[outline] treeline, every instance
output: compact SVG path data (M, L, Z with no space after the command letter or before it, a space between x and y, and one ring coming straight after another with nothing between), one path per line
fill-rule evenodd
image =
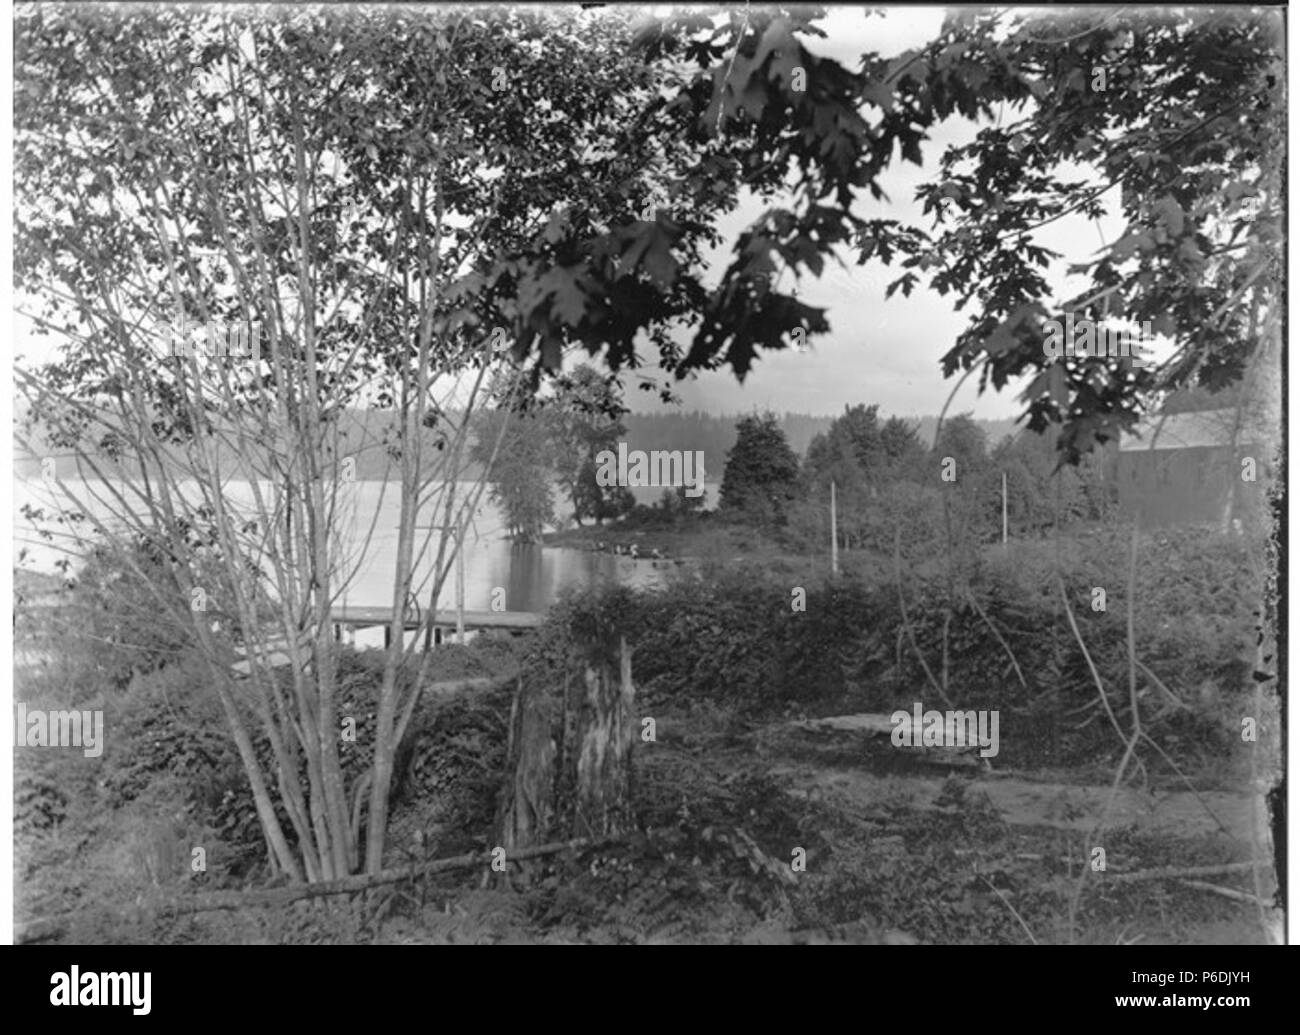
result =
M695 411L687 413L642 414L630 413L624 416L629 448L647 450L700 450L704 453L710 480L720 480L723 458L736 442L738 415L715 415ZM802 414L785 413L778 418L791 447L802 453L816 435L826 430L834 418Z
M744 415L714 415L695 411L688 413L645 414L628 413L623 418L629 448L647 450L700 450L704 451L708 481L721 480L724 458L736 443L738 422ZM801 456L805 455L816 437L827 433L838 417L785 413L777 416L778 425L791 449ZM995 444L1017 431L1013 420L974 421L990 443ZM937 416L905 418L915 428L920 439L927 444L933 441Z
M996 539L1001 534L1004 504L1008 534L1037 534L1051 527L1103 518L1114 508L1114 481L1106 477L1104 453L1094 453L1078 465L1060 467L1053 437L1026 432L991 445L981 424L965 414L947 417L936 442L924 440L913 423L900 418L881 419L878 406L853 405L812 440L803 458L791 447L775 414L757 415L741 419L736 444L728 454L720 494L720 517L765 530L798 550L829 540L832 485L836 496L836 539L841 548L859 548L885 553L901 548L904 554L918 557L931 553L940 542L971 545Z
M644 414L626 413L621 418L628 449L655 450L703 450L708 482L720 482L726 455L736 443L738 422L744 415L714 415L696 411L687 413ZM357 478L368 481L384 480L394 474L396 461L389 451L395 431L392 411L347 409L339 417L341 453L355 457ZM23 431L24 414L17 413L15 419L21 435L15 446L15 475L21 479L41 476L43 458L54 458L56 477L75 478L80 476L71 450L50 445L38 430ZM826 434L837 417L787 413L778 416L778 423L792 449L802 457L818 435ZM1014 421L975 421L993 445L1015 430ZM937 417L908 418L923 442L932 442ZM219 456L225 452L234 467L234 450L219 439L215 445ZM473 480L482 472L477 462L466 467L463 477ZM436 447L438 431L426 428L426 444ZM452 423L459 422L460 413L450 412L446 415ZM103 467L119 472L106 457ZM120 477L132 476L122 467Z

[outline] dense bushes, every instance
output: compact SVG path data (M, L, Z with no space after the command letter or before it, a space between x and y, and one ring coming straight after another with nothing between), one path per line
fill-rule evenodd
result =
M15 864L25 883L20 912L24 917L67 913L71 905L84 901L90 911L69 936L90 941L169 940L159 929L142 927L135 935L127 914L135 905L189 885L238 886L266 879L267 852L248 781L204 661L184 654L170 664L133 678L127 686L80 700L81 707L104 710L104 751L92 759L77 751L22 750L15 761ZM511 686L490 693L425 699L397 761L392 836L396 859L409 840L410 827L442 830L428 847L451 855L478 845L463 829L478 831L490 820L502 770ZM350 792L370 766L375 702L384 660L381 653L342 649L338 655L339 714L357 719L357 741L343 743L344 770ZM499 674L518 667L516 643L482 637L469 647L448 646L433 657L434 680ZM264 772L275 773L269 746L255 724L249 724ZM24 687L21 697L33 706L63 706L62 700L50 701ZM204 848L206 870L191 871L191 851ZM400 677L408 686L415 673L409 669ZM285 830L293 837L287 816L280 815Z
M174 664L135 679L128 689L107 700L106 723L114 734L107 738L103 783L110 807L119 808L145 795L151 786L166 781L175 782L190 818L215 833L223 872L233 877L244 876L265 861L265 844L249 783L205 662L185 655ZM357 744L343 743L344 772L351 782L370 765L367 733L371 725L382 658L343 650L338 659L339 715L357 718ZM270 745L250 715L249 728L265 773L275 771ZM287 815L281 815L284 830L293 838ZM281 670L276 677L287 681L288 672Z
M248 781L205 666L192 659L187 660L136 679L127 691L106 702L106 744L102 782L110 806L117 809L144 796L157 782L174 781L190 820L214 832L217 846L208 845L209 870L238 878L263 861L265 846ZM270 759L269 745L257 744L264 758Z
M1127 607L1131 541L1125 530L1099 528L1071 536L969 552L951 573L941 553L928 568L908 563L901 588L890 571L826 581L802 577L794 557L786 573L751 565L713 566L649 593L618 586L569 595L555 608L521 664L526 678L561 681L572 674L575 644L629 639L642 714L703 713L718 720L770 720L789 714L946 707L931 680L942 681L954 707L1000 710L1000 768L1113 765L1125 746L1099 703L1096 681L1066 617L1062 586L1122 733L1131 730ZM103 859L84 883L90 898L125 874L145 882L164 871L189 879L183 847L202 843L208 850L207 882L240 881L257 875L266 853L250 794L205 665L182 657L115 690L103 689L84 706L105 708L106 747L102 760L54 753L23 756L35 763L17 782L23 873L34 874L53 856L53 832L97 820L121 836L123 858L107 858L111 838L102 838ZM1169 759L1191 775L1244 756L1239 723L1249 713L1256 604L1263 599L1244 539L1185 529L1175 536L1143 535L1137 545L1134 619L1137 691L1143 729L1153 739L1137 747L1149 775L1170 772ZM481 845L505 763L505 737L512 687L467 699L426 701L398 758L393 851L416 842L424 853L451 854ZM382 656L344 650L339 653L339 712L357 718L358 743L344 748L346 778L353 789L370 762L369 735ZM522 642L480 638L469 648L448 647L436 654L436 679L495 674L517 666ZM1094 587L1106 590L1106 610L1092 609Z
M703 498L686 496L683 486L675 489L665 488L655 505L636 504L623 514L616 527L624 531L643 529L671 529L696 528L712 519L712 512L702 510Z
M93 760L94 780L75 792L101 809L139 812L164 786L183 816L187 835L177 841L205 846L210 874L236 877L247 872L264 855L264 843L245 776L206 665L192 649L193 631L177 619L189 610L158 553L142 545L128 550L93 549L82 569L55 593L57 606L17 615L16 640L35 653L36 663L20 672L21 697L32 706L59 708L76 707L104 711L104 754ZM50 756L56 782L69 782L75 756ZM39 766L38 758L26 754L19 768Z
M167 590L149 583L149 577L157 575L156 566L141 552L129 558L101 549L94 552L76 577L61 584L55 592L46 594L46 607L30 611L21 600L15 607L15 639L39 658L33 675L71 705L101 692L122 691L135 674L152 672L180 655L187 636L158 598Z
M195 641L190 599L182 593L173 565L163 548L143 539L130 543L101 542L90 549L80 570L49 587L52 580L23 571L15 571L16 584L40 585L43 607L29 608L20 591L15 609L15 637L41 659L33 676L58 691L69 704L103 693L122 692L135 676L146 675L183 659ZM234 599L227 572L212 552L201 555L192 574L195 584L207 588L203 619L219 626L225 635L240 636L240 616L221 607L219 601ZM266 617L272 615L265 597L257 602Z
M934 683L942 683L954 707L999 709L1005 764L1059 765L1100 761L1124 747L1100 704L1095 681L1062 604L1062 585L1120 728L1130 731L1127 604L1130 541L1126 532L1102 528L1061 541L1020 543L969 554L953 574L905 575L902 590L911 629L903 622L899 586L891 579L868 585L852 577L817 583L752 567L708 568L654 593L615 588L570 597L554 613L538 651L573 627L598 622L633 645L636 683L648 707L707 699L759 716L791 711L888 710L920 700L926 707L945 707ZM1144 729L1170 756L1202 762L1229 753L1238 739L1233 721L1249 676L1247 648L1253 644L1251 605L1263 592L1248 577L1243 541L1204 531L1172 537L1143 536L1138 548L1135 632L1139 701ZM1106 610L1093 610L1093 587L1106 590ZM806 611L792 609L799 589L806 593Z

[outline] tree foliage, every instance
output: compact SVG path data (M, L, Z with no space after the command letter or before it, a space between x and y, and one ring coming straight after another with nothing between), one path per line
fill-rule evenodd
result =
M941 461L950 457L955 461L955 467L958 481L975 479L985 470L988 461L987 448L987 437L970 414L960 414L945 420L939 431L933 453L936 469Z
M1049 435L1025 431L1000 443L991 454L990 474L997 477L1005 473L1007 485L1007 517L1010 534L1041 533L1055 526L1068 526L1076 521L1100 519L1109 511L1113 486L1105 478L1107 456L1096 451L1077 465L1057 466L1055 448ZM989 497L992 506L1000 508L1000 485L994 485ZM1000 513L994 516L997 523L1001 520Z
M910 294L923 281L961 306L978 299L979 309L942 361L945 375L980 369L980 387L1002 388L1014 377L1034 375L1023 397L1030 428L1059 424L1062 458L1074 462L1096 442L1113 438L1163 396L1184 385L1219 387L1240 380L1253 364L1276 370L1279 360L1284 118L1282 21L1278 12L1261 9L1133 8L1068 12L964 10L949 15L935 40L893 59L867 52L855 71L810 53L799 38L818 34L815 8L735 15L721 27L699 14L683 14L645 28L640 37L649 54L694 57L701 69L673 105L691 111L698 135L747 134L751 141L750 175L759 194L771 163L795 176L794 205L770 207L739 244L728 278L752 262L815 274L852 233L859 263L878 261L900 269L888 292ZM1044 353L1044 321L1068 310L1081 319L1129 318L1173 338L1177 351L1156 371L1089 357L1052 362ZM855 189L882 198L879 176L897 156L920 166L926 133L953 115L983 123L974 143L944 152L938 175L919 191L932 230L885 218L861 219L848 210ZM1035 231L1075 212L1097 217L1114 192L1126 231L1072 271L1089 282L1074 298L1056 299L1044 271L1055 257L1035 239ZM742 373L752 358L739 339L724 356ZM703 359L714 339L697 337L690 359ZM796 68L806 74L807 92L793 92Z
M485 465L491 500L501 511L508 537L521 542L539 542L545 527L555 520L553 430L554 416L551 412L526 405L526 401L507 391L500 393L496 408L480 410L476 423L475 441L471 449L470 458Z
M288 696L255 664L262 724L277 752L275 771L241 748L268 837L285 872L314 881L355 869L360 797L367 792L365 867L380 869L394 754L420 691L400 684L403 612L415 590L417 561L432 562L428 614L452 562L467 500L457 492L469 420L486 371L511 351L534 385L574 339L612 343L612 363L627 361L636 334L658 335L696 300L674 277L682 267L701 274L700 248L713 241L708 219L734 202L733 163L715 166L715 187L675 201L672 217L638 218L675 177L696 171L703 149L653 135L639 119L679 77L627 52L627 18L576 19L523 10L24 8L15 25L15 277L40 330L62 338L63 352L26 382L49 442L93 465L119 461L152 481L143 511L122 498L119 516L146 522L174 511L217 536L227 575L220 597L229 602L271 568L287 640L312 643L313 666L297 670ZM383 450L394 461L401 509L389 655L376 707L370 783L348 786L340 768L327 614L348 576L335 549L340 412L359 403L393 411L383 439L354 447ZM259 354L226 363L177 355L168 326L260 327ZM246 521L217 488L235 479L274 487ZM163 460L180 455L208 496L196 511ZM222 672L233 646L190 615L210 662ZM182 598L194 587L189 545L168 541ZM266 457L228 450L222 465L215 444L243 440L270 447ZM436 542L417 534L418 511L429 504L438 510ZM251 743L238 710L228 709L236 739ZM275 811L287 805L289 833Z
M796 492L799 469L798 457L791 450L775 415L768 413L745 417L737 421L737 442L728 454L720 491L720 504L723 511L744 516L762 525L783 522L786 509Z
M598 483L595 456L603 450L615 450L620 439L625 437L626 429L621 418L626 411L617 384L611 376L602 374L592 366L584 364L558 378L552 402L554 417L551 425L555 471L573 506L575 519L579 524L586 517L599 519L616 507L617 487L603 487Z
M1036 374L1023 396L1031 429L1063 425L1059 445L1068 461L1134 423L1151 402L1186 384L1217 388L1241 379L1253 362L1275 366L1279 308L1284 118L1281 21L1277 13L1258 9L1140 9L1055 14L964 11L949 17L937 41L891 66L867 60L863 76L883 75L897 92L896 108L928 127L954 107L968 115L999 113L968 145L946 151L937 177L919 191L935 232L874 220L863 238L859 259L897 262L905 272L890 288L909 292L922 279L960 304L978 299L979 310L943 360L945 374L979 367L981 384L1001 388L1014 376ZM1051 359L1043 354L1043 321L1066 313L1098 322L1113 316L1150 323L1177 345L1171 360L1152 371L1102 358ZM1088 284L1071 298L1054 299L1044 271L1054 256L1035 242L1034 232L1074 212L1100 217L1109 193L1116 196L1126 230L1072 270ZM1079 167L1095 171L1095 178L1079 177Z
M913 423L900 417L890 417L880 428L881 445L891 474L895 480L918 477L925 454L925 448Z

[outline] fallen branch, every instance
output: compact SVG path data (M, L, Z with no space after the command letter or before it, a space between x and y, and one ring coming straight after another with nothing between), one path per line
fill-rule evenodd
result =
M1122 743L1127 741L1106 695L1104 685L1083 639L1074 615L1063 580L1058 573L1057 579L1069 624L1091 673L1099 694L1100 702Z
M1033 934L1032 931L1004 893L994 885L985 877L981 873L980 877L999 898L1018 922L1029 938L1031 943L1035 946L1039 944Z
M163 907L160 912L179 915L210 911L241 909L251 905L280 905L303 899L359 892L417 877L452 871L491 863L494 857L490 850L432 861L428 863L384 871L375 875L357 875L333 881L302 885L264 891L215 893L187 901L176 902ZM624 839L617 837L595 840L582 838L522 849L506 854L507 861L517 862L568 851L603 847Z
M1223 834L1230 836L1230 832L1225 825L1211 809L1200 793L1173 760L1156 741L1144 732L1143 737L1165 760L1186 785L1201 806L1215 823Z
M1246 902L1254 904L1262 902L1257 896L1234 889L1195 880L1182 879L1178 882L1185 886L1211 892L1233 900Z
M1016 658L1011 648L994 624L983 607L979 603L973 590L967 585L966 590L969 601L992 632L1007 654L1022 687L1028 689L1027 683Z
M22 923L16 923L14 927L14 944L22 944L59 938L66 932L61 918L45 918Z
M1124 874L1108 874L1106 880L1116 882L1132 882L1156 879L1187 878L1221 874L1249 872L1255 864L1248 862L1210 866L1181 868L1177 867L1169 867Z
M950 709L954 707L946 694L944 689L934 677L918 645L907 610L902 590L901 547L901 527L896 523L895 550L894 552L896 579L901 617L915 654L925 674L939 696Z
M502 675L487 677L474 677L429 683L424 688L423 694L444 697L467 691L489 690L512 681L520 676L517 670Z

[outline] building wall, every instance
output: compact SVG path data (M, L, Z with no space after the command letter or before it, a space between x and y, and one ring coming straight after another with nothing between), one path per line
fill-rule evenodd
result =
M1262 452L1241 445L1236 452L1223 446L1158 450L1141 449L1121 451L1116 458L1115 468L1120 510L1126 516L1138 515L1142 527L1164 527L1203 523L1222 525L1233 517L1244 517L1248 511L1259 506L1269 483ZM1255 456L1258 466L1256 483L1242 482L1241 456Z

